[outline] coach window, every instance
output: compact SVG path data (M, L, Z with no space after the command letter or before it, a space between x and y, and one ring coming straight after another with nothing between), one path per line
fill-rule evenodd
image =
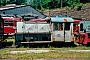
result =
M63 23L54 23L53 28L54 26L54 30L63 30Z

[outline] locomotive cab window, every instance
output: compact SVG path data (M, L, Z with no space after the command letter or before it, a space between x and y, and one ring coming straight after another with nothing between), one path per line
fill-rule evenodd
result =
M56 30L63 30L63 23L54 23L53 27L55 31Z
M70 23L65 23L65 30L70 30Z
M4 26L13 26L13 21L4 21Z
M80 26L80 31L83 31L83 23L81 23Z

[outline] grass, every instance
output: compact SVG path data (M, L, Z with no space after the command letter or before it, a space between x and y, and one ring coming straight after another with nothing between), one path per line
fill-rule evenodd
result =
M30 50L30 48L9 48L1 49L0 52L3 52L1 53L0 54L0 59L6 59L4 58L9 59L13 59L24 60L28 60L26 59L30 60L43 59L41 58L47 59L51 59L52 58L53 59L60 58L58 59L63 58L75 59L88 60L90 59L90 52L62 52L60 51L67 50L89 50L90 48L90 47L76 47L72 48L72 47L67 48L63 47L64 48L32 48L36 50L46 49L47 51L47 49L50 50L55 50L57 51L53 51L46 53L31 53L19 54L21 53L15 54L10 54L6 52L15 51L20 51L25 50L23 51L28 50Z
M15 39L11 39L7 38L6 40L7 42L11 42L15 43Z
M43 50L41 49L50 50L56 50L51 52L45 53L31 53L19 54L21 53L15 54L11 54L7 52L14 51L23 51L33 49L31 48L24 48L23 46L19 48L10 48L0 49L0 59L10 59L15 60L13 59L22 60L30 60L43 59L41 58L48 59L57 59L58 58L59 59L64 58L68 59L67 58L71 59L75 59L88 60L90 59L90 52L60 52L62 51L66 50L64 51L69 50L90 50L90 47L68 47L56 48L49 46L49 48L43 48L45 47L39 48L40 47L36 48L32 48L35 50ZM7 39L7 42L13 42L13 44L15 40L13 39Z

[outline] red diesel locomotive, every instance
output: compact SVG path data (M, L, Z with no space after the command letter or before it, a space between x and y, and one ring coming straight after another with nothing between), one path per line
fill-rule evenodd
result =
M15 16L13 15L1 15L4 21L4 34L9 36L13 36L15 34L16 30L16 22L21 21L23 21L23 19Z

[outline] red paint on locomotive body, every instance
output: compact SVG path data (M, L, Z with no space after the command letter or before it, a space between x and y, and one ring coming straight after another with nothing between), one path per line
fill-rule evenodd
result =
M74 20L74 22L78 23L82 21L80 20Z
M11 17L7 17L2 19L5 19L3 20L9 21L7 20L12 21L19 21L21 19L19 18L15 18Z
M73 26L74 30L73 28L73 34L76 34L75 38L76 36L76 42L82 44L86 44L90 43L90 38L89 36L90 32L89 34L86 30L86 32L82 31L81 33L80 29L80 25L79 27L80 22L83 22L82 20L74 20L74 23L77 25ZM85 23L83 23L83 24L84 24ZM77 30L78 30L78 31L77 32Z
M45 22L45 19L38 18L36 19L32 19L28 21L30 22Z
M82 21L80 20L74 20L73 32L75 34L78 29L78 33L80 31L80 27L77 25Z
M90 43L90 38L88 38L88 42Z

